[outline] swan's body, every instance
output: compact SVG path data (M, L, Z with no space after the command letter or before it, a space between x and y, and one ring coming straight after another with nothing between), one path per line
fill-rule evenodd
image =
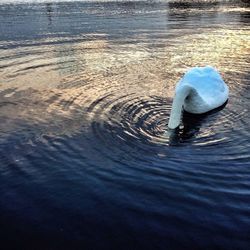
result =
M210 66L204 67L197 67L190 69L178 83L175 90L175 95L170 116L168 127L172 129L177 128L180 124L182 112L183 109L189 113L200 114L205 113L222 105L227 101L229 92L228 87L223 80L218 72L214 68Z

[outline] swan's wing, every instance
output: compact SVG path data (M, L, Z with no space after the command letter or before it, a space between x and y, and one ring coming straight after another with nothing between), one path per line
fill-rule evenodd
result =
M196 67L189 70L179 82L176 87L176 92L180 91L183 86L187 85L193 89L190 95L187 99L185 103L184 107L188 112L197 113L203 113L218 107L225 103L228 98L228 93L229 91L227 86L218 72L213 68L208 66L206 67Z

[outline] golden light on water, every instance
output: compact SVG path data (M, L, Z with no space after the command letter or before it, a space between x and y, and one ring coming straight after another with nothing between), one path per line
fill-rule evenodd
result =
M151 41L148 35L141 33L123 41L115 41L108 38L108 34L103 33L86 35L83 37L79 36L73 39L66 37L60 39L50 38L44 39L35 43L27 42L28 46L5 49L0 55L5 59L0 61L2 68L0 72L0 87L6 101L20 101L21 105L10 105L2 110L6 117L13 117L17 116L30 123L35 119L48 122L55 115L63 117L70 117L74 115L75 109L84 109L100 98L111 95L113 99L118 99L125 95L129 96L135 94L142 97L155 96L172 99L173 95L175 84L187 69L194 66L212 65L218 69L226 80L230 78L230 74L237 72L242 74L248 70L247 59L250 53L250 30L244 26L239 29L221 26L217 28L205 27L192 30L185 30L180 29L171 31L174 35L169 37L162 31L161 38ZM228 81L229 87L234 88L232 81Z

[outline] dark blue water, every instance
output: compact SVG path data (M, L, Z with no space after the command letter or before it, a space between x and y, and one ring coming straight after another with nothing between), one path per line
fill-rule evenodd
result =
M1 1L0 8L0 236L1 249L182 249L250 249L250 160L249 103L250 9L248 4L241 1L129 1L108 2L80 1L57 2L13 1ZM185 113L181 127L175 134L167 134L167 127L175 84L189 67L208 65L214 66L219 70L230 89L229 99L225 106L208 114L197 116Z

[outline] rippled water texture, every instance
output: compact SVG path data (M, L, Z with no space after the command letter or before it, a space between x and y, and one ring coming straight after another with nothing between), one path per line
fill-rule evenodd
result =
M249 5L234 1L221 2L213 1L178 1L96 2L30 2L23 4L8 0L0 3L0 210L1 248L6 249L189 249L250 249L250 149L249 106L250 10ZM175 84L189 67L208 65L216 67L221 73L230 90L229 102L219 110L200 116L184 115L183 124L178 132L169 135L166 131Z

